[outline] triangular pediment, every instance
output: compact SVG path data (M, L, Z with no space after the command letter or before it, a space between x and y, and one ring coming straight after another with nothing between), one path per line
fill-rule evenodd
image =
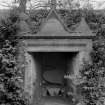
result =
M68 34L70 33L66 32L61 24L57 19L52 18L50 19L49 19L40 32L40 34L53 36L58 35L56 36L60 35L63 35Z
M52 36L57 36L62 35L60 36L65 35L69 35L69 33L65 30L65 26L63 22L58 15L56 11L57 10L51 10L47 18L46 19L45 23L43 24L41 28L39 34L38 32L39 35Z
M93 32L91 30L85 20L84 17L82 17L80 22L76 28L75 27L74 31L71 30L67 28L65 24L57 13L55 9L52 9L49 13L46 19L42 25L40 29L40 30L37 35L40 36L94 36Z

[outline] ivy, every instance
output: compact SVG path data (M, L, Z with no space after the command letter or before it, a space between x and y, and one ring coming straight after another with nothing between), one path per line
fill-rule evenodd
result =
M81 11L77 10L79 11L75 10L70 11L72 12L65 10L59 10L58 12L62 19L66 25L66 26L69 30L72 26L73 25L74 25L80 22L81 20L81 14L82 16Z
M17 62L16 58L17 52L16 47L13 47L12 43L8 40L6 40L0 52L0 66L1 64L0 69L0 95L1 93L0 98L0 104L8 105L6 104L15 105L24 105L28 104L25 102L27 102L25 98L24 99L23 91L24 93L23 86L23 78L22 78L20 73L21 73L19 69L17 67Z
M10 13L6 19L2 19L0 22L0 105L28 105L29 103L28 99L25 97L24 92L23 79L22 68L21 70L18 66L18 59L17 61L18 55L18 45L19 41L16 37L16 35L19 30L18 24L19 18L19 16L16 10L11 10Z
M41 9L43 10L32 11L29 13L30 19L30 21L28 23L32 32L33 33L37 33L39 30L43 20L46 18L49 12L50 11L45 10Z
M104 29L101 29L97 34L97 36L93 42L93 52L92 50L91 55L92 62L91 64L85 61L83 67L82 71L81 69L80 71L82 83L80 83L81 91L81 95L83 98L84 103L87 105L103 105L105 102L105 37L103 33L104 31Z

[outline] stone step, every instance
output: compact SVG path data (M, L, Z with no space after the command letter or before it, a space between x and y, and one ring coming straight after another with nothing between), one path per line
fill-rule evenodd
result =
M68 101L67 99L56 97L45 97L47 98L43 98L41 101L40 105L72 105L72 102Z

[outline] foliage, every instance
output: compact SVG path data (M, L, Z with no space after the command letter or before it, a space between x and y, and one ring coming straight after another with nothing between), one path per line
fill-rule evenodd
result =
M66 10L59 10L58 12L61 17L69 30L72 26L73 25L74 25L80 22L81 20L81 15L82 15L80 10L72 10L71 12Z
M84 11L85 13L85 18L87 22L92 30L96 30L100 28L99 27L102 25L100 24L105 24L105 16L101 13L99 12L101 11L90 10L86 10ZM93 17L94 17L94 18L93 19Z
M17 9L15 8L13 9L9 12L8 17L5 18L7 19L1 19L0 22L0 39L2 40L5 39L3 40L10 38L12 36L16 35L19 30L18 24L19 18L19 14Z
M85 61L83 67L84 68L80 71L81 77L81 78L83 81L84 82L80 83L81 90L81 94L83 98L84 103L87 105L103 105L105 101L105 38L104 34L105 36L105 31L104 29L100 29L95 40L94 41L93 46L93 50L91 54L92 62L92 64Z
M25 102L27 102L24 97L23 94L23 87L22 89L23 79L21 78L21 74L22 75L20 70L17 67L16 54L17 56L16 48L12 46L13 45L9 42L11 41L6 40L4 44L3 43L3 47L0 52L0 104L9 105L24 105L28 104Z
M38 32L43 21L47 16L49 12L50 11L46 10L41 9L41 10L32 11L29 13L30 19L30 21L28 23L30 27L30 28L32 31L32 33L37 33Z
M17 54L18 50L17 44L18 46L19 41L16 37L16 35L19 29L18 24L19 18L18 11L12 10L11 10L9 15L6 19L2 19L0 22L0 105L28 105L28 101L25 97L24 94L23 83L22 70L18 68L18 63L17 59L18 53Z
M86 20L87 20L87 22L102 23L103 21L104 20L105 23L105 17L102 14L97 14L95 12L92 11L87 11L87 13L86 13ZM102 20L102 19L104 19ZM94 17L94 18L93 18Z

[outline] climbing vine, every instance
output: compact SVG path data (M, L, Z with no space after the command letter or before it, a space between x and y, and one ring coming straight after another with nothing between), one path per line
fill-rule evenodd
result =
M24 68L22 64L20 69L19 60L18 59L20 54L19 49L19 41L20 41L16 36L19 29L18 25L19 17L18 11L14 10L11 10L7 18L3 19L0 20L0 104L3 105L28 105L29 103L28 99L25 97L24 92L24 70L23 72Z

